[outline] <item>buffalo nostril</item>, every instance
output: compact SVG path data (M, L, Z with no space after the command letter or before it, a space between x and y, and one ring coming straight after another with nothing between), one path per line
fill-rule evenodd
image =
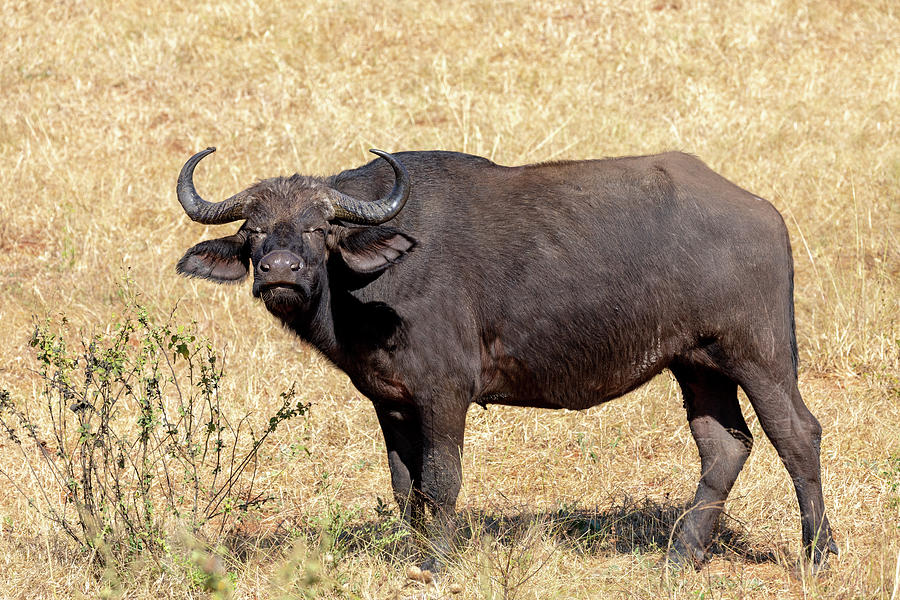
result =
M261 275L272 281L281 280L291 280L299 275L299 273L305 266L303 259L290 251L284 250L276 250L267 254L260 259L258 269Z

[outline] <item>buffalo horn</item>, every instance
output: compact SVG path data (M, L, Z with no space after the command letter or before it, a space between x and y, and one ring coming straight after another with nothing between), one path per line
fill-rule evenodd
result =
M206 156L214 152L215 147L208 148L190 157L184 165L178 178L177 187L177 197L188 216L194 221L204 224L220 224L236 221L244 218L244 206L246 199L244 194L240 193L221 202L209 202L200 197L195 188L193 181L193 172L198 162Z
M362 201L337 191L332 201L335 213L335 218L346 222L367 225L375 225L383 223L393 218L401 211L405 204L409 194L410 183L409 176L404 167L391 155L380 150L372 149L371 152L386 160L394 171L395 180L393 188L387 197L374 201Z

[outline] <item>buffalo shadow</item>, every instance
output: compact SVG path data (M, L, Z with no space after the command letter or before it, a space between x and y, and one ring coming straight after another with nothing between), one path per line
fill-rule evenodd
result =
M538 510L513 507L488 510L464 509L458 512L455 522L458 552L464 554L487 541L513 547L526 544L538 537L581 555L596 556L635 555L664 552L669 547L673 530L689 509L689 501L654 500L624 497L611 506L586 508L575 505L564 505L554 509ZM325 534L322 529L306 524L284 528L278 536L256 537L252 545L259 548L283 544L290 538L286 531L291 530L313 543L328 535L336 548L349 555L370 554L391 562L408 562L422 559L420 534L410 533L401 525L395 512L382 509L372 518L347 524L338 531ZM780 548L760 549L751 544L746 526L724 512L720 517L708 555L757 564L782 562L786 552Z

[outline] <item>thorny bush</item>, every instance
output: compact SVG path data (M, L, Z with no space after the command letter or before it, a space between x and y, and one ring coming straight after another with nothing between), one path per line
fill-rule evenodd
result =
M269 435L285 420L306 414L310 405L297 400L293 386L281 394L281 405L272 417L254 427L249 414L234 423L223 414L219 383L224 373L219 355L207 340L198 337L190 328L174 324L172 316L162 324L153 321L144 307L129 299L124 317L100 334L82 338L76 351L67 346L69 328L64 317L58 324L48 319L36 324L30 342L36 356L42 387L38 397L15 403L8 392L0 389L0 426L21 451L25 464L38 485L30 489L0 466L0 470L32 506L82 546L92 549L103 563L126 561L137 554L154 557L166 549L173 533L181 530L213 542L246 513L266 500L256 481L258 450Z

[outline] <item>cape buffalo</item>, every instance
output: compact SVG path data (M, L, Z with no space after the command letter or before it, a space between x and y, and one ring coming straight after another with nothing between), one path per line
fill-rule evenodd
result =
M332 361L373 404L384 435L394 495L408 524L428 530L435 549L427 564L433 567L449 546L449 527L461 481L460 463L467 409L473 403L583 410L630 392L668 367L679 383L703 469L692 505L677 527L667 559L678 564L701 565L725 500L751 449L752 438L740 410L736 389L741 386L793 480L801 514L803 547L816 568L837 548L826 517L820 477L820 426L798 392L793 300L793 266L788 232L774 206L719 176L697 158L682 153L506 167L480 157L445 151L388 153L372 150L380 159L329 177L290 176L266 179L218 204L201 199L193 184L194 168L214 147L187 159L178 179L177 198L192 220L207 224L244 221L235 234L195 245L178 263L177 272L222 283L240 281L253 269L252 292L283 324ZM426 506L433 517L426 526Z

